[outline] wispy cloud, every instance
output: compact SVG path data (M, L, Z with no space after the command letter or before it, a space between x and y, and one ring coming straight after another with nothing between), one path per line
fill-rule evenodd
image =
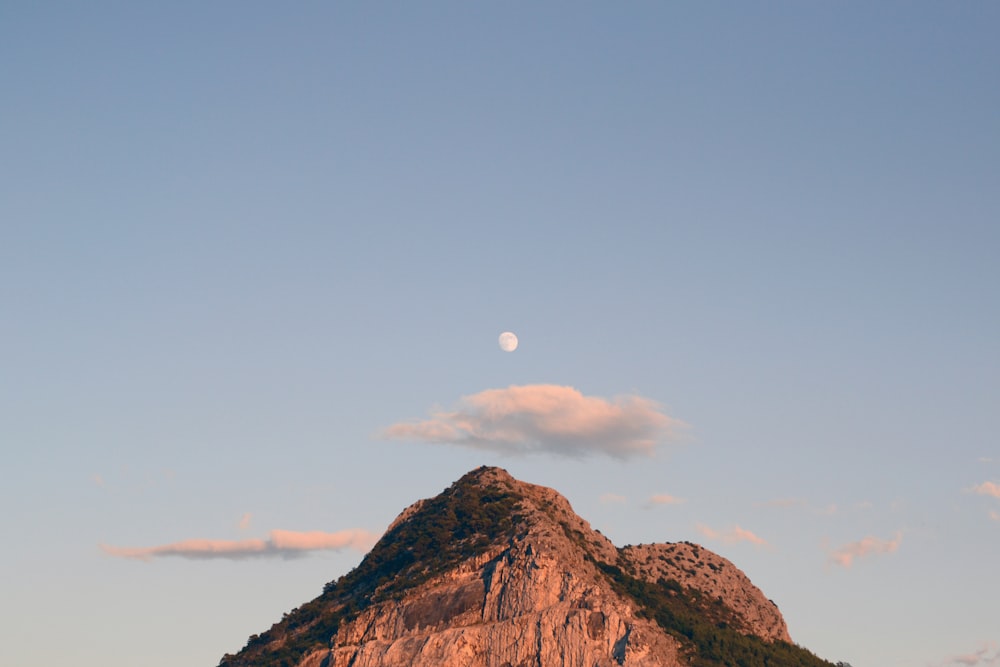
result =
M849 543L833 551L829 558L830 562L847 568L851 567L856 559L876 555L894 553L899 547L902 540L902 533L898 531L892 539L885 540L870 536L866 537L861 540Z
M664 414L660 405L654 401L637 395L618 396L612 399L584 395L574 387L555 385L527 385L486 390L460 399L454 410L433 410L429 419L397 423L383 430L382 436L389 438L458 445L510 454L544 453L579 458L594 454L602 454L621 459L652 455L656 445L685 424Z
M687 502L686 499L676 497L669 494L654 494L648 498L644 504L644 506L649 507L660 505L672 505L683 504Z
M618 494L610 493L605 493L599 496L599 501L603 504L620 504L626 502L626 497Z
M267 539L225 540L191 539L160 546L136 548L118 547L101 544L100 549L109 555L122 558L150 561L154 558L172 556L193 559L228 559L237 560L261 557L295 557L312 551L353 549L366 552L377 539L376 535L363 530L349 530L332 533L319 531L303 532L280 530L272 530Z
M985 495L1000 499L1000 484L995 483L990 481L986 481L981 484L971 487L969 491L978 495Z
M989 515L990 518L995 521L1000 521L1000 512L998 512L994 510L990 510Z
M252 518L252 514L249 512L245 512L242 516L239 521L238 525L241 530L245 530L249 528Z
M767 541L751 532L736 525L724 531L718 531L702 524L698 524L696 528L702 535L711 540L720 541L724 543L731 544L742 542L749 542L758 546L763 546L767 545Z
M945 666L954 665L961 665L965 667L993 667L1000 666L1000 645L992 641L983 643L977 650L970 653L956 655L948 658L941 664Z

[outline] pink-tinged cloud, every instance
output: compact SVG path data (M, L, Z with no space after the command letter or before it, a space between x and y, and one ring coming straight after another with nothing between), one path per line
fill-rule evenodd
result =
M685 425L663 413L660 404L637 395L620 396L612 399L584 395L573 387L556 385L525 385L484 391L461 398L452 411L433 411L430 419L398 423L383 430L382 435L389 438L457 445L509 454L546 453L577 458L599 453L623 460L633 456L651 456L657 444Z
M861 540L847 544L837 549L830 554L830 562L847 568L851 567L856 559L875 555L890 554L898 550L902 540L902 533L898 533L891 539L885 540L870 536L866 537Z
M978 495L985 495L1000 499L1000 484L995 483L990 481L986 481L981 484L972 487L970 491Z
M360 551L365 551L371 547L378 537L364 530L352 530L330 533L319 531L302 532L281 530L271 530L269 540L278 550L289 551L339 550L350 547Z
M724 531L717 531L705 525L699 524L696 527L699 532L708 539L719 541L729 544L733 544L741 542L749 542L758 546L763 546L767 545L767 541L753 533L736 525L729 529Z
M599 497L599 501L603 504L608 504L613 503L618 504L626 502L626 497L624 496L612 493L604 493Z
M989 515L990 519L994 520L995 521L1000 521L1000 512L998 512L994 510L990 510Z
M243 515L239 521L238 525L241 530L245 530L249 528L252 519L252 515L249 511Z
M686 503L686 499L676 497L669 494L654 494L647 499L646 506L665 505L674 505Z
M350 548L360 551L366 551L377 541L377 536L364 530L348 530L332 533L317 531L303 532L272 530L267 539L225 540L192 539L155 547L129 548L100 545L101 550L109 555L122 558L148 561L154 558L172 556L193 559L230 559L237 560L259 557L279 557L290 558L321 550L339 550Z
M961 665L967 667L993 667L1000 666L1000 646L995 642L984 642L979 649L973 652L954 656L945 660L943 665Z

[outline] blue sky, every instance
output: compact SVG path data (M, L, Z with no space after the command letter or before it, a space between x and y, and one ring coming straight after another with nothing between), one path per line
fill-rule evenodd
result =
M0 662L26 667L72 660L76 666L214 664L361 560L366 535L378 535L409 502L436 494L470 468L487 463L564 492L578 512L618 544L692 540L734 560L782 609L794 640L828 659L886 667L1000 664L994 557L1000 544L1000 455L995 423L1000 397L1000 157L998 7L992 3L557 3L432 3L421 7L370 3L7 3L0 7L0 154L0 437L6 472ZM458 413L487 437L436 442L413 424L455 427ZM507 354L496 345L502 330L517 332L521 346ZM228 546L230 553L206 557L189 540ZM640 422L642 446L622 435Z

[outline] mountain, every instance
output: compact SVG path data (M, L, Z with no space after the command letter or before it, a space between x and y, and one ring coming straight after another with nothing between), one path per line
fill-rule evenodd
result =
M831 666L791 641L779 609L731 562L697 545L688 542L617 547L576 514L564 496L551 489L518 481L501 468L483 467L466 474L438 496L417 502L403 511L356 569L325 586L319 597L288 613L268 631L251 637L239 654L223 656L220 667L704 667L718 665Z

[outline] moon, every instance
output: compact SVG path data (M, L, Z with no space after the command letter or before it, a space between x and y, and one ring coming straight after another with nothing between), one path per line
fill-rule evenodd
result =
M501 349L506 352L512 352L518 348L518 338L513 332L506 331L501 333L498 340Z

